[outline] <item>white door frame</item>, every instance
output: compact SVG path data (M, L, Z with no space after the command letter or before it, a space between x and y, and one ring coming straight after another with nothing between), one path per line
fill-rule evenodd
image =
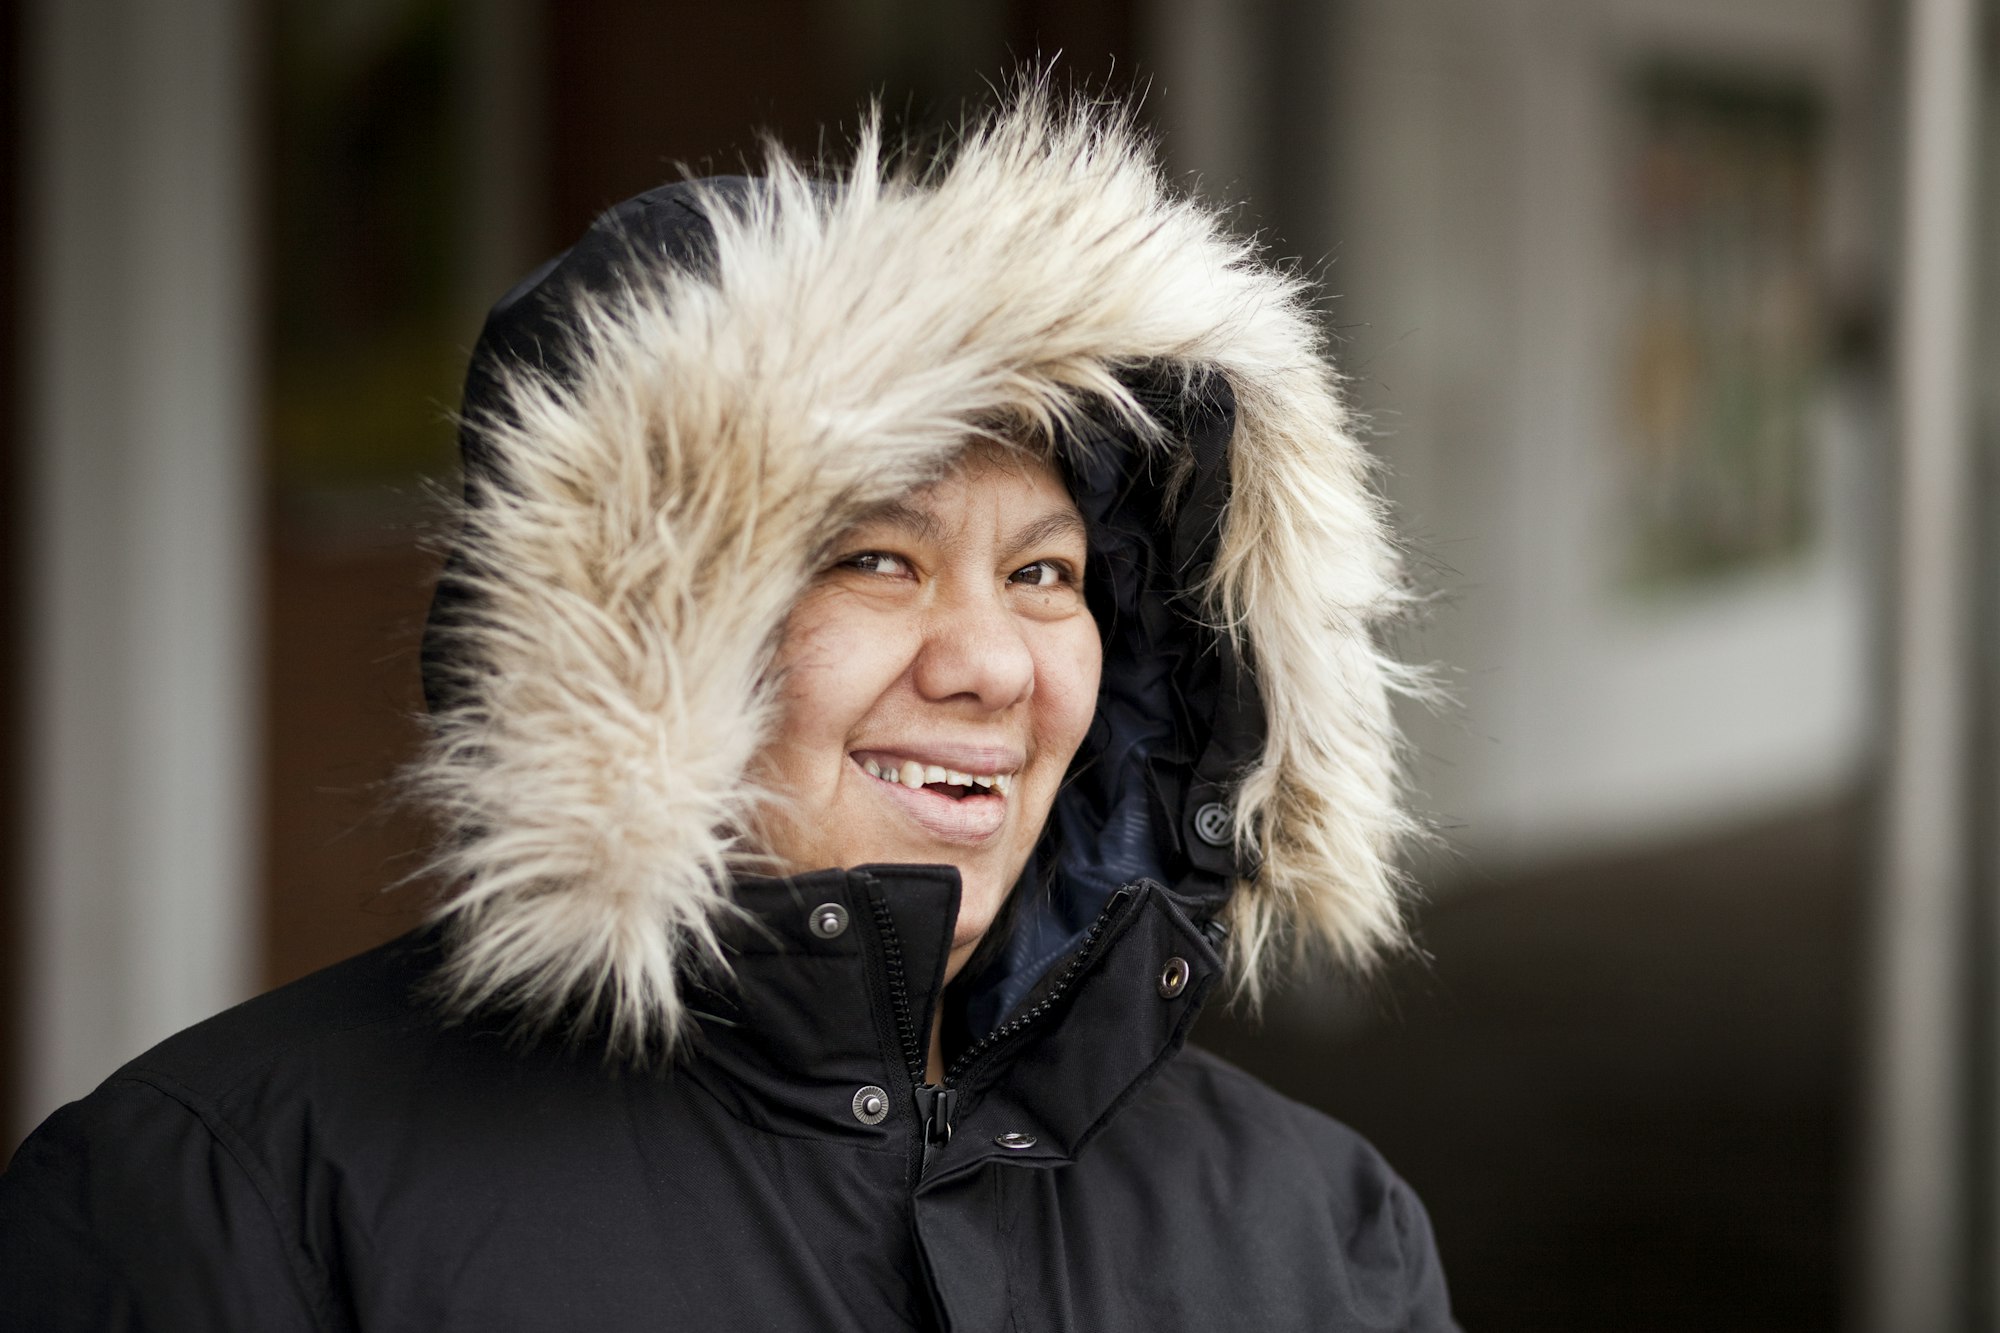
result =
M20 1133L160 1038L245 996L255 984L258 683L255 239L250 85L255 27L243 0L32 0L24 9L23 365L27 418L28 603L24 1079L8 1128Z

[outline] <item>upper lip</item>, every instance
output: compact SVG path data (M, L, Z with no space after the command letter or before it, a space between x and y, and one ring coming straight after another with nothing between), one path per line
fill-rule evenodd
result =
M1019 771L1026 761L1022 750L1008 747L927 742L921 745L881 743L856 747L851 754L915 761L922 764L974 775L1010 774Z

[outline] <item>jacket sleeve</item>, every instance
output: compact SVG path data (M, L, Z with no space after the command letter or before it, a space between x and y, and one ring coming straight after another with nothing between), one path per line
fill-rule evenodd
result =
M87 1098L57 1111L21 1146L0 1182L0 1327L80 1333L128 1333L201 1329L229 1333L293 1333L328 1329L322 1292L255 1162L225 1126L195 1109L198 1103L168 1081L123 1074Z
M1414 1190L1399 1177L1393 1177L1389 1206L1403 1260L1408 1319L1404 1327L1412 1333L1462 1333L1454 1320L1442 1266L1428 1215Z

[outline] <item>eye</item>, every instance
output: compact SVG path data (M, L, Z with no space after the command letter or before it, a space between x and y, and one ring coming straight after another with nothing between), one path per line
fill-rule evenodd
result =
M1075 582L1073 572L1065 562L1050 560L1042 560L1034 562L1015 571L1010 577L1010 581L1021 585L1035 587L1054 587Z
M901 557L878 551L865 551L845 557L838 562L838 567L863 573L896 576L907 574L910 566Z

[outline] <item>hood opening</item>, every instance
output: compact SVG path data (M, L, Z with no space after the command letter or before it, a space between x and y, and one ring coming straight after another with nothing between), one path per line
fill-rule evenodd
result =
M1234 395L1225 377L1210 371L1144 363L1118 376L1161 433L1151 441L1110 413L1087 414L1054 450L1060 472L1089 529L1085 591L1105 649L1098 707L1033 856L954 997L973 1038L1002 1023L1054 964L1074 950L1119 887L1146 879L1174 889L1208 917L1220 909L1240 868L1233 847L1218 847L1193 834L1197 807L1215 803L1263 744L1262 705L1226 637L1207 624L1198 596L1214 560L1229 492L1228 447L1236 419ZM698 270L713 264L711 228L692 183L651 190L606 212L578 245L541 265L497 302L486 321L468 376L461 440L468 489L504 481L504 464L489 453L483 422L506 407L501 385L510 369L527 366L563 384L587 352L575 323L575 298L616 288L633 262L663 263ZM463 581L465 550L453 549L431 610L423 651L424 690L433 713L451 707L465 689L450 630L477 611ZM706 196L743 204L758 184L733 177L699 183Z
M1119 887L1148 879L1178 892L1204 921L1223 907L1233 882L1249 873L1229 840L1218 846L1196 832L1196 815L1204 804L1227 808L1224 796L1263 745L1263 714L1254 679L1204 611L1199 594L1213 565L1228 497L1229 442L1235 426L1235 396L1222 376L1154 365L1134 368L1121 377L1171 446L1140 438L1131 428L1104 419L1060 443L1057 454L1064 479L1089 528L1085 590L1103 642L1103 668L1096 714L1051 810L1047 827L994 932L1006 932L969 965L962 998L965 1033L974 1038L1004 1022L1054 964L1074 950Z

